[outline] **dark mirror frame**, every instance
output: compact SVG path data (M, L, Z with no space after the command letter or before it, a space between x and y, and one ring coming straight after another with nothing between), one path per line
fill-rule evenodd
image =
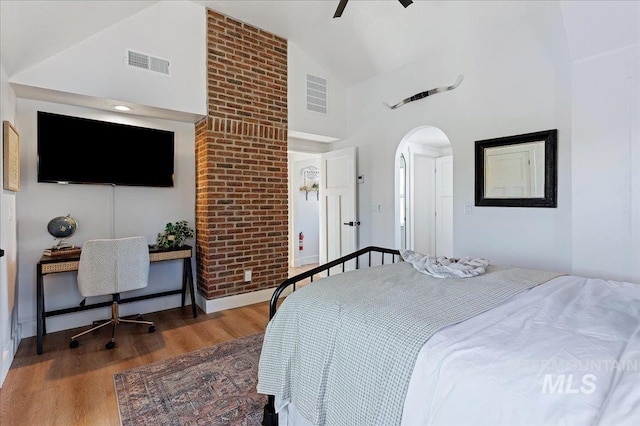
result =
M557 208L557 129L544 131L498 138L476 141L475 146L475 206L524 207L536 207ZM485 179L484 150L489 148L526 143L544 140L545 148L545 171L544 198L485 198Z

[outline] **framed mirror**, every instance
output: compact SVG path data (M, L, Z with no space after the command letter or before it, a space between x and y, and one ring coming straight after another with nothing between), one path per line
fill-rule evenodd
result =
M475 206L530 207L544 207L553 208L557 207L557 129L479 141L475 141Z

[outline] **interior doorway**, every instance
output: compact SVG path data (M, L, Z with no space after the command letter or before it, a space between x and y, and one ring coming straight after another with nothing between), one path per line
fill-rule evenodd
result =
M320 154L291 151L288 152L289 187L289 269L298 271L308 265L315 265L319 263L320 230L319 186Z
M423 126L413 130L404 137L397 148L395 160L395 207L396 215L395 224L396 246L426 254L453 257L453 152L449 139L440 129L430 126Z
M356 182L356 147L348 147L337 150L315 153L288 151L289 187L289 269L313 265L323 264L355 251L357 247L358 230ZM347 270L353 269L355 263L348 262L345 266ZM343 272L339 266L331 274Z

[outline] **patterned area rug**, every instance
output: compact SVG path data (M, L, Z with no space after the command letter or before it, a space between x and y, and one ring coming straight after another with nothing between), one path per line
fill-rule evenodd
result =
M114 375L115 386L122 426L137 425L259 425L262 417L262 410L267 401L267 396L256 393L258 370L258 364L264 333L259 333L145 366L136 368Z

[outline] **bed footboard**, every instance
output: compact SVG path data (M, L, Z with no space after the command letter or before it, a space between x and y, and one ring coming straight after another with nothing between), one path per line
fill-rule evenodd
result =
M297 283L308 278L313 282L316 274L326 273L328 277L331 273L331 269L335 267L341 267L341 271L345 273L345 266L349 261L355 261L355 270L372 266L372 262L379 258L380 264L387 262L394 263L401 260L400 254L398 250L373 246L369 246L347 255L299 274L284 281L275 289L270 302L269 320L273 318L277 310L280 297L285 289L292 286L294 291ZM272 395L268 395L268 402L264 407L262 426L278 426L278 416L275 410L275 397ZM360 259L365 257L365 263ZM380 257L376 257L379 253Z
M380 254L380 264L385 264L385 254L390 255L390 262L394 263L400 259L400 254L398 250L373 246L369 246L347 255L299 274L284 281L275 289L270 302L270 314L269 319L272 319L276 312L279 298L284 290L292 285L294 290L297 283L307 278L312 282L314 281L314 275L326 272L328 277L331 274L330 270L335 267L340 266L342 271L345 272L345 266L347 262L355 260L355 270L361 269L362 265L361 257L366 256L366 267L372 266L373 254Z

